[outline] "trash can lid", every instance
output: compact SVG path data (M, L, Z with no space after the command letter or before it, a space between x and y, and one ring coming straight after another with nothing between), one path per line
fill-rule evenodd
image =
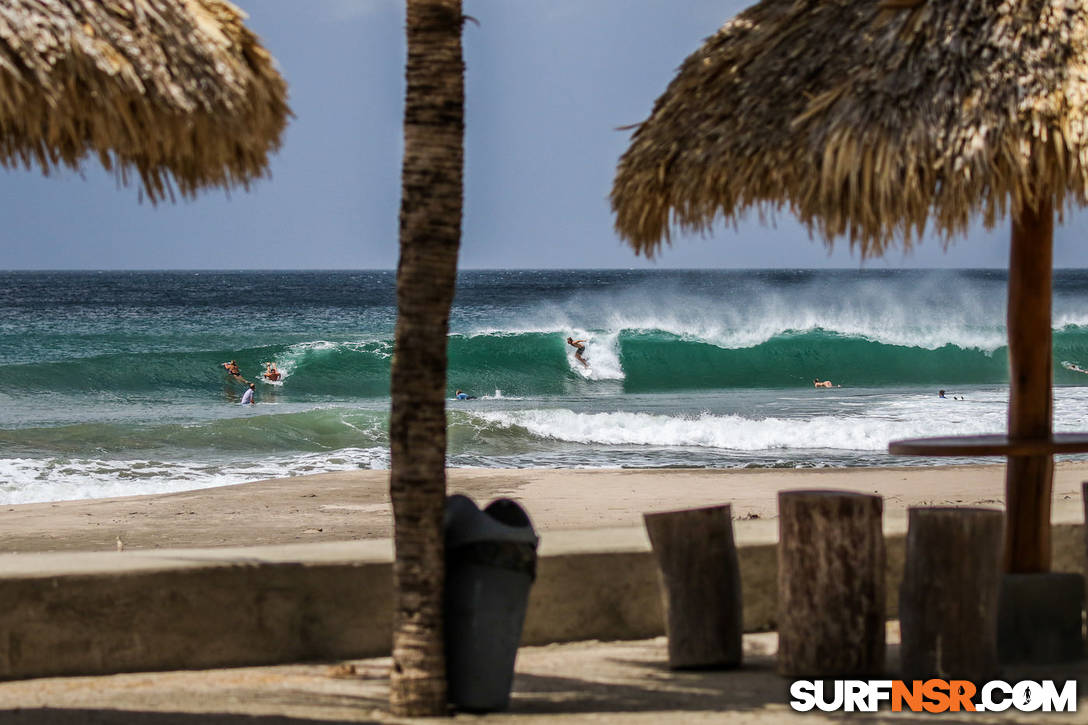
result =
M513 501L505 500L500 510L505 508L507 515L513 506L520 510L525 522L523 526L513 525L500 521L485 510L480 510L472 499L464 495L456 494L447 498L444 520L445 540L447 547L452 548L467 544L487 541L531 544L535 547L539 541L527 516L521 507ZM516 518L506 515L507 521Z

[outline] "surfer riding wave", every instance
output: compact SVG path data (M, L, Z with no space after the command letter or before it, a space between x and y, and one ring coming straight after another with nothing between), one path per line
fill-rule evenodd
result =
M585 351L585 339L574 340L572 337L568 337L566 341L568 345L570 345L576 348L574 356L583 366L588 367L588 360L583 355Z

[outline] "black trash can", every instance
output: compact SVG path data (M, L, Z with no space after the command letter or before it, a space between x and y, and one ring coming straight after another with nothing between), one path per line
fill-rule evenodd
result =
M515 661L526 611L530 586L535 577L537 538L527 514L516 502L499 498L481 511L469 497L455 494L447 499L445 519L446 569L445 606L445 637L449 702L462 711L487 712L505 709L509 703Z

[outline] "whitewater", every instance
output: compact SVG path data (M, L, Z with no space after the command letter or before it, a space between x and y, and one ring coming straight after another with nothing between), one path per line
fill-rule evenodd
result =
M451 317L448 390L465 389L477 399L449 402L449 465L457 467L705 467L709 468L931 465L949 460L889 457L890 439L1000 432L1005 428L1008 374L1004 319L1006 275L1002 270L803 270L679 271L463 271ZM389 378L395 317L395 277L389 272L0 272L0 503L15 503L174 491L326 471L388 467ZM1088 271L1057 270L1054 287L1055 430L1088 430L1088 363ZM239 406L244 387L226 376L220 363L236 359L245 378L258 380L266 362L275 362L283 378L257 384L256 407ZM575 360L566 336L586 340L587 370ZM816 390L813 378L842 386Z

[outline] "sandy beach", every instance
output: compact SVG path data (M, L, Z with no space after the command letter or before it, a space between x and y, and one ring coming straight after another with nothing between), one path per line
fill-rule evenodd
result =
M1 552L115 551L119 537L126 550L189 547L212 547L385 538L392 534L387 471L360 470L267 480L180 493L7 506L0 513L0 525L5 534L0 543ZM575 529L642 526L641 513L731 502L735 519L774 519L777 492L784 489L819 488L879 493L885 498L885 519L904 518L908 507L917 505L998 506L1003 505L1004 465L827 469L682 470L638 470L450 469L448 491L469 495L482 505L498 497L510 497L524 505L541 533ZM1088 479L1088 462L1065 462L1056 465L1054 489L1054 520L1083 521L1081 482Z
M908 507L915 505L1002 505L1004 465L893 468L717 470L574 470L454 469L449 472L449 491L466 493L481 501L507 495L524 503L546 541L568 542L590 533L599 544L642 525L641 513L731 501L741 530L774 528L776 492L784 489L829 488L881 493L885 500L885 523L900 529ZM260 481L184 493L10 506L2 510L5 552L114 550L119 536L127 549L233 546L385 537L391 533L386 471L356 471ZM13 723L122 722L171 722L234 723L253 718L272 721L402 722L387 715L389 658L305 662L297 655L271 666L27 679L0 685L0 720ZM773 669L774 633L745 634L745 667L736 670L679 673L668 670L665 637L638 640L594 634L571 643L521 647L510 712L488 717L498 722L801 722L812 714L794 715L786 706L782 680ZM282 611L292 611L288 588L266 560L236 551L231 581L173 574L172 586L189 584L191 596L158 582L146 586L166 597L162 612L201 602L217 586L234 598L227 609L255 627L270 600ZM144 585L129 583L129 599L118 602L123 577L101 571L89 577L82 571L65 579L58 596L78 596L54 611L74 614L79 628L88 597L78 591L97 580L108 588L112 628L95 619L97 630L121 633L99 646L112 653L132 651L134 641L154 653L172 645L156 639L174 627L144 620L161 609L133 606L146 597ZM1058 464L1054 489L1054 521L1069 522L1083 520L1082 481L1088 478L1088 462ZM617 592L643 604L657 596L656 580L613 565L620 577L649 583L640 590L607 584L593 590L607 595L591 608L623 622L637 619L615 608ZM1077 678L1084 689L1084 667L1065 665L1060 668L1007 670L1007 680ZM306 597L305 601L325 600L345 606L356 618L363 596ZM888 672L898 664L898 627L889 624ZM68 562L90 558L131 563L146 555L51 557ZM586 612L577 603L558 617L560 622L581 622ZM55 641L60 661L73 657L69 640ZM1058 714L1040 722L1082 722L1083 716ZM297 584L300 571L318 571L292 563L287 576ZM245 597L247 590L266 593L276 588L276 599ZM223 634L212 629L212 649L225 647ZM16 564L50 557L8 556ZM758 585L745 592L749 601L759 601ZM999 713L979 722L1011 722ZM243 647L253 646L241 626ZM1082 556L1083 540L1078 536L1074 547ZM190 566L207 566L206 554ZM136 573L135 582L151 581ZM276 629L291 634L292 625Z

